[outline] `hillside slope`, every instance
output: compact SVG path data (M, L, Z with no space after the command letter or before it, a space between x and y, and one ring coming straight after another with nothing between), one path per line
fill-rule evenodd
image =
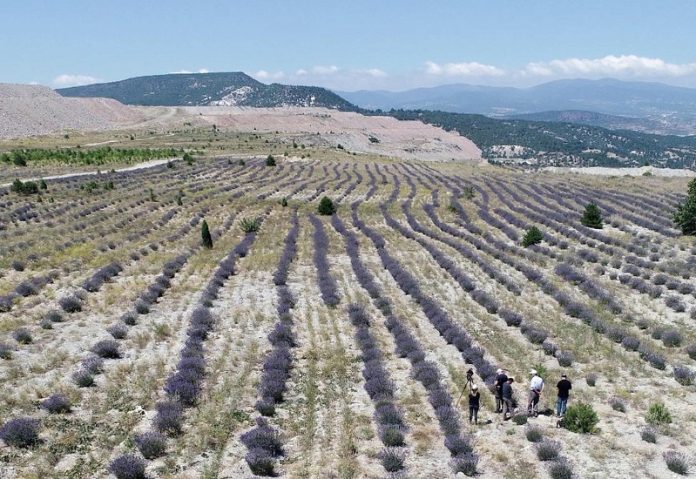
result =
M121 123L138 121L142 116L139 112L112 99L102 98L64 98L48 87L28 85L0 84L0 138L13 138L34 135L39 135L68 130L96 130L112 128Z
M152 106L203 106L214 105L260 107L305 106L323 107L348 111L355 110L354 106L334 93L319 87L274 84L266 85L241 72L222 73L171 74L139 77L113 82L74 87L56 90L62 95L68 97L103 97L115 99L125 104Z
M568 123L540 122L521 120L499 120L480 115L461 114L437 111L411 110L392 110L388 114L402 120L420 120L460 134L470 139L481 149L484 158L500 161L523 159L543 166L598 166L629 167L642 166L647 164L662 167L696 169L696 136L686 137L648 134L625 130L610 130L598 127Z

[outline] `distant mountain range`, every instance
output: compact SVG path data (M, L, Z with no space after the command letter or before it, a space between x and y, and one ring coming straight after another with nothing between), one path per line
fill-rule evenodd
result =
M660 134L696 134L696 89L677 87L659 83L619 81L614 79L588 80L556 80L529 88L494 87L459 84L416 89L398 92L376 91L337 92L342 97L360 107L370 109L405 109L436 110L459 113L475 113L495 117L503 117L542 112L548 120L577 122L612 128L626 128ZM629 119L614 118L598 115L577 115L578 111L591 112L618 117L629 117Z
M333 92L320 87L273 84L266 85L241 72L220 73L170 74L138 77L114 82L73 87L55 90L60 94L67 97L102 97L115 99L124 104L154 106L196 106L221 105L258 107L313 106L352 111L356 109L353 105Z

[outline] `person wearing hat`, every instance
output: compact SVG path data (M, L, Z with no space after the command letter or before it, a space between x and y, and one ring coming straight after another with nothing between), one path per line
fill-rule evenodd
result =
M542 392L544 387L544 382L535 369L531 369L530 374L532 377L530 381L530 386L528 404L528 415L537 415L538 413L537 408L540 398Z
M570 392L572 388L572 383L568 379L566 374L562 374L561 379L557 384L558 393L557 397L556 410L556 415L560 417L565 415L566 410Z
M471 423L478 424L478 414L480 403L480 393L476 384L472 384L469 394L469 422Z
M502 398L502 391L503 385L507 382L508 378L504 370L499 368L497 369L494 384L495 389L494 390L496 402L496 413L503 413L503 406L504 402Z
M514 409L513 391L512 384L514 382L514 378L511 375L504 384L503 383L501 394L505 409L504 410L504 419L507 419L513 415Z

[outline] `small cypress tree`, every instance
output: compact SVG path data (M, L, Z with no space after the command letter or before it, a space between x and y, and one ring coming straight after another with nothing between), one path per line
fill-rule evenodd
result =
M201 228L202 243L203 247L210 249L213 247L213 241L209 229L209 227L206 220L203 220Z
M274 157L270 154L269 154L266 160L266 166L272 167L276 166L276 161Z
M317 210L320 215L325 215L329 216L334 214L336 211L336 207L332 200L325 196L320 200Z
M581 219L581 223L585 226L590 228L599 229L603 229L603 221L601 213L599 209L596 204L590 202L586 207L583 215Z
M531 226L527 231L524 237L523 236L522 244L524 247L528 247L532 245L540 243L543 239L543 235L541 231L535 226Z
M193 158L187 151L183 156L182 158L188 165L192 165L194 159Z
M283 197L281 201L281 206L283 207L287 207L288 205L288 201L286 197Z
M46 190L48 189L47 184L44 179L41 179L39 184L39 188L42 190Z
M689 183L688 190L688 194L686 200L683 204L678 205L673 217L675 223L682 231L683 235L696 235L696 179L694 179Z

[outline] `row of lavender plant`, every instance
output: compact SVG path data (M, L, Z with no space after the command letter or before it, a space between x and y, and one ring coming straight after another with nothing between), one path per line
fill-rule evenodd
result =
M256 238L256 232L249 232L239 242L219 264L208 283L201 293L198 307L191 313L184 346L179 354L180 359L174 372L166 379L164 389L167 399L156 403L156 415L153 421L154 429L135 436L135 442L143 457L150 459L162 456L166 450L166 435L174 436L182 434L183 409L195 406L198 402L206 372L206 365L204 343L214 328L216 322L210 310L223 285L235 272L236 261L240 258L245 257ZM119 479L127 479L133 477L143 477L146 463L136 455L125 454L115 459L108 468ZM264 216L256 220L262 225Z
M665 369L667 364L665 358L651 349L648 345L631 335L624 328L608 325L596 315L592 309L573 299L566 293L562 291L540 271L524 263L518 261L501 252L500 247L494 247L471 235L467 234L448 225L440 220L432 208L425 204L424 209L435 225L444 232L474 244L477 248L492 254L496 253L499 260L519 271L530 281L538 285L544 293L552 297L565 311L571 317L579 319L590 326L597 332L606 336L611 340L622 345L628 351L638 351L639 357L658 369ZM681 384L691 384L694 380L694 373L682 365L677 365L673 368L675 379Z
M286 283L291 263L296 258L299 227L296 209L293 213L292 225L284 240L284 248L279 260L273 279L278 295L277 313L279 318L268 338L273 348L265 357L262 368L262 377L258 389L259 399L254 407L263 416L271 417L275 415L276 405L284 401L284 395L292 366L292 359L291 349L297 345L293 329L291 310L294 306L295 300ZM255 427L241 436L242 443L248 448L245 460L254 474L262 476L276 476L276 460L284 454L279 432L263 418L259 418Z
M507 308L502 308L493 296L476 286L476 281L457 267L455 262L431 243L417 236L397 222L384 211L387 224L399 231L403 235L416 241L424 247L438 264L442 268L470 295L472 299L487 310L491 314L497 315L509 326L518 327L523 335L533 344L541 345L544 352L550 355L554 355L562 366L570 366L573 361L573 355L568 351L561 351L555 344L548 340L549 332L533 325L520 314ZM413 230L431 238L441 241L458 250L463 249L460 245L425 227L414 218L410 211L410 201L403 204L403 211L407 221Z
M329 240L324 229L322 221L314 215L310 213L309 218L314 228L313 238L314 244L314 249L313 260L316 267L318 278L318 284L321 294L323 302L330 307L334 307L340 303L341 298L336 281L330 274L330 269L328 261L327 254L329 247Z
M423 385L428 393L428 399L434 411L445 438L445 445L452 455L452 466L455 472L462 472L468 475L475 475L479 459L473 451L472 438L462 432L459 416L454 405L452 398L443 382L436 364L425 360L425 352L419 342L395 314L391 301L384 295L373 274L360 258L360 249L358 240L354 233L348 230L337 215L332 215L332 223L336 231L343 236L354 273L358 281L372 299L375 305L386 319L385 325L394 339L397 356L408 359L411 365L412 376ZM358 208L356 203L352 208Z

